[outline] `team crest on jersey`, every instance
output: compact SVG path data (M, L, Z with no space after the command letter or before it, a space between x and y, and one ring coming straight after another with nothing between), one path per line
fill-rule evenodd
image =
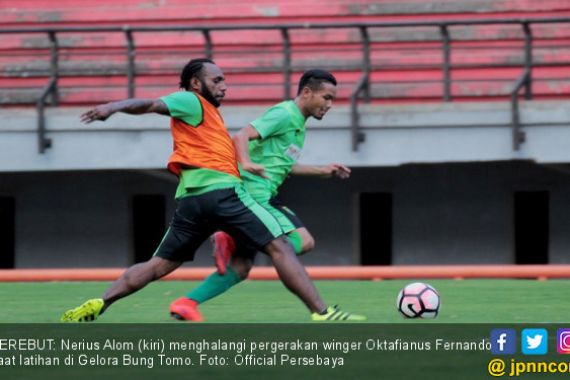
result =
M296 145L295 144L291 144L285 151L285 155L292 159L292 160L297 161L299 158L301 154L302 149Z

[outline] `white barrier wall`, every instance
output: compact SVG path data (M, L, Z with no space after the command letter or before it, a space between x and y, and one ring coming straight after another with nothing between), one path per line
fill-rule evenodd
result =
M526 159L541 163L570 163L570 150L567 143L570 139L570 111L566 102L531 102L521 103L521 118L527 138L519 151L513 151L510 107L508 103L456 103L407 106L361 106L361 124L367 140L354 153L351 148L350 112L346 105L336 106L322 121L310 120L306 148L302 155L303 162L320 164L333 160L338 160L353 166L394 166L411 163L471 162ZM157 115L134 116L122 114L113 115L107 122L95 122L86 126L79 123L79 116L85 108L56 108L47 110L47 137L53 140L53 146L43 154L38 154L37 117L34 109L0 109L0 172L27 171L112 169L163 169L172 147L168 118ZM232 132L245 126L262 113L265 107L221 107L228 127Z

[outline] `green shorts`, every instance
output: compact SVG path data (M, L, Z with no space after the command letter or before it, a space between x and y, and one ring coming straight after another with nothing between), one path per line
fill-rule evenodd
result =
M270 214L275 218L285 234L287 234L299 228L305 227L300 218L290 209L283 204L274 196L271 193L264 184L256 181L244 181L245 188L254 200ZM236 256L246 257L253 260L259 250L238 236L232 235L236 242Z
M253 181L244 181L245 187L253 199L269 212L279 223L285 234L299 228L304 227L304 225L300 218L290 209L283 204L276 196L272 196L271 192L264 183Z
M281 203L281 201L276 198L272 198L266 203L260 203L260 205L266 209L278 222L283 231L287 234L291 232L296 229L304 227L304 225L300 218L290 209L288 207Z

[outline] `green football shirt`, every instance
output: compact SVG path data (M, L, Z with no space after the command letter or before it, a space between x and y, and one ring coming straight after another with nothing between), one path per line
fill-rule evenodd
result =
M305 118L293 100L279 103L269 109L260 117L250 123L260 135L260 139L249 141L249 154L252 161L265 167L265 173L268 179L241 170L242 179L252 185L247 187L253 195L258 191L270 192L271 196L275 196L279 187L290 173L292 167L297 161L304 145L305 135Z

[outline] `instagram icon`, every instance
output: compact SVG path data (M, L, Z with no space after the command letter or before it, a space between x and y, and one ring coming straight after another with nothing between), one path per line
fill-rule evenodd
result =
M570 329L568 328L562 328L557 330L557 352L561 354L570 354Z

